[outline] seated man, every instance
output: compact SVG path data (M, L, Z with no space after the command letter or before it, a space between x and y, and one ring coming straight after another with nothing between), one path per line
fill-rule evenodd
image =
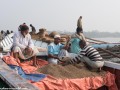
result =
M61 38L60 35L55 35L54 38L54 42L49 45L48 48L48 61L49 63L58 64L58 60L59 62L60 58L65 57L71 57L74 55L70 55L67 51L68 47L67 43L65 46L60 43ZM68 39L68 41L69 41L69 40Z
M33 57L33 65L37 66L36 65L36 54L40 51L38 50L42 51L46 50L43 48L39 48L39 49L36 47L34 45L31 39L31 37L29 33L29 27L27 25L23 24L22 26L21 24L19 29L21 30L19 31L18 32L14 34L13 39L13 49L12 47L13 51L13 55L15 59L16 59L19 64L20 64L20 62L18 58L19 56L21 59L25 59L24 60L29 58L32 57Z
M93 71L97 69L101 70L101 67L103 67L104 63L103 59L97 50L91 46L85 44L87 43L83 40L80 41L80 46L82 50L81 51L76 57L70 60L68 60L64 61L63 65L71 64L76 63L81 61L86 64L89 68L89 69L93 70Z

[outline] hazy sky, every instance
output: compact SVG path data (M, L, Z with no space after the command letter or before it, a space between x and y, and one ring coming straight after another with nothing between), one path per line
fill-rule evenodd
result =
M84 31L89 31L96 30L101 31L120 32L120 0L0 0L0 30L8 30L6 29L13 30L17 30L18 26L24 22L29 25L30 24L32 23L36 28L37 30L40 28L45 28L48 30L59 30L64 31L62 30L71 31L75 31L77 24L77 18L78 20L79 16L83 16L83 27Z

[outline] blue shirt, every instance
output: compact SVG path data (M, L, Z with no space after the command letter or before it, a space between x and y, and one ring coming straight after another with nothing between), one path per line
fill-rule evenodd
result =
M55 43L51 43L48 47L48 54L57 55L58 55L60 51L64 46L65 45L60 44L60 43L56 45Z

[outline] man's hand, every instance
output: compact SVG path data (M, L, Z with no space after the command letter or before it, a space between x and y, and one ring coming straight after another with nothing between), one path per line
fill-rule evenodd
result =
M25 49L25 53L29 55L30 54L31 54L33 50L31 49L33 48L28 47L26 48Z
M69 65L70 64L69 61L62 61L61 64L63 66Z
M32 48L28 47L27 50L29 52L33 51L32 50Z

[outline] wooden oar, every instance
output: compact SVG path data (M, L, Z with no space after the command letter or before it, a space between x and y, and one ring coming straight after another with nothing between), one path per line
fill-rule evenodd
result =
M103 44L105 43L99 42L87 41L87 42L95 44Z
M118 56L118 55L111 52L107 50L101 48L97 48L105 52L118 58L120 58L120 56Z

